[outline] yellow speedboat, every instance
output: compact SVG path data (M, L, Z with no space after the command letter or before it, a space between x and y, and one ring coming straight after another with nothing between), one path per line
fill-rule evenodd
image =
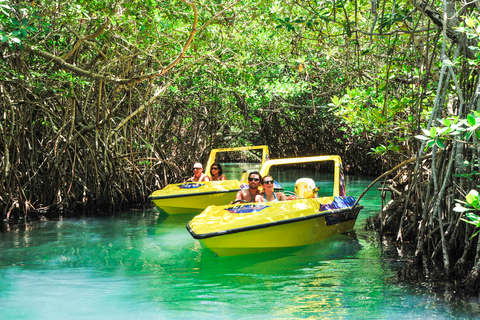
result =
M236 193L243 188L248 188L247 177L248 172L246 172L237 180L209 181L171 184L162 189L152 193L149 198L159 210L171 214L192 214L201 212L210 205L222 205L227 204L235 199ZM268 146L249 146L242 147L215 149L211 151L209 159L205 168L210 168L215 161L217 154L224 152L236 152L246 150L262 150L261 162L258 167L258 171L264 163L268 160Z
M354 206L356 200L350 196L345 196L345 190L340 156L318 156L314 157L280 159L266 161L260 172L262 176L268 174L271 166L328 161L334 161L334 182L333 195L326 197L316 197L318 188L308 183L308 179L298 179L295 189L298 199L294 200L274 202L248 203L218 206L209 206L201 214L194 217L187 225L187 229L194 238L200 240L204 246L210 249L218 255L225 256L269 251L311 244L353 229L359 212L364 207L360 206Z

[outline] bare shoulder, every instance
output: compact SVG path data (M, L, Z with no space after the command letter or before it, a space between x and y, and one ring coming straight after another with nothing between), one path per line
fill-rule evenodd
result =
M236 199L237 200L243 200L245 195L245 190L240 190L237 192Z

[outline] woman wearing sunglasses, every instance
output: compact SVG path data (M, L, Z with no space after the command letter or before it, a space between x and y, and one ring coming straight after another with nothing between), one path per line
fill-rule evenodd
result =
M256 196L255 201L256 202L274 202L278 201L293 200L297 198L292 196L291 197L287 197L283 192L274 192L274 179L269 175L267 175L262 178L261 183L263 190L260 194Z
M210 181L213 181L226 180L226 176L223 173L223 171L221 165L218 163L213 163L210 169Z

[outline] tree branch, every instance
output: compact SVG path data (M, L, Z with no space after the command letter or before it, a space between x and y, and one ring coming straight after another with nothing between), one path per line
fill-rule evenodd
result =
M473 51L468 48L468 44L464 34L457 31L453 29L459 25L459 20L455 18L455 19L447 19L446 28L446 33L448 38L456 44L464 47L466 53L469 58L474 59L475 55ZM441 30L442 30L444 26L444 22L443 13L438 11L431 5L427 1L421 0L410 0L410 3L417 9L424 12L427 17Z
M109 19L108 16L106 22L102 25L101 25L99 29L92 34L84 37L78 40L71 51L61 59L66 60L78 49L78 47L86 40L87 40L95 38L99 36L107 26L109 23Z

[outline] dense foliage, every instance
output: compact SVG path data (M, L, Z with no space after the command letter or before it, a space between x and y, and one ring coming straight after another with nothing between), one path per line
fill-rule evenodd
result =
M274 157L319 154L340 154L349 173L376 174L394 167L406 159L406 164L390 171L385 188L393 191L394 198L376 224L382 230L390 230L400 240L411 240L416 243L416 256L424 270L437 270L448 276L469 277L469 284L476 288L480 272L480 247L473 235L475 227L462 222L463 212L453 210L453 203L476 187L478 144L477 135L460 135L448 140L446 127L466 119L472 111L478 111L478 3L459 3L449 0L428 2L420 0L386 1L309 1L237 0L223 2L206 0L52 1L0 1L0 89L2 109L0 139L2 166L0 174L0 206L3 216L21 213L57 212L80 209L112 209L143 203L150 192L186 175L193 161L204 160L211 148L252 144L268 144Z
M307 21L303 18L289 19L298 14L309 14L311 9L273 2L190 3L186 1L137 1L13 2L1 0L1 33L2 103L5 107L2 126L3 161L1 202L4 215L17 208L22 212L62 208L71 210L88 205L103 209L142 203L151 191L184 176L193 161L205 158L212 147L263 144L269 145L273 156L340 153L354 173L375 173L379 167L366 155L376 138L364 136L362 144L356 144L348 134L347 126L329 111L328 103L331 96L342 93L343 66L323 56L317 38L325 22Z

